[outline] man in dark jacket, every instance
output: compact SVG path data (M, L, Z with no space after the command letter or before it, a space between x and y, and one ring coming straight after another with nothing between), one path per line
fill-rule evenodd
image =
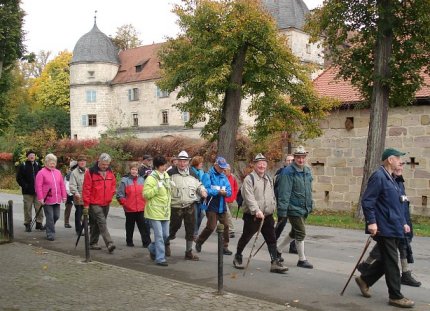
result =
M398 264L398 248L400 239L404 238L405 234L411 231L405 217L403 205L405 198L392 173L402 166L401 156L406 154L390 147L383 151L382 157L383 165L373 173L369 179L367 187L363 195L361 203L366 222L366 233L370 233L377 242L381 254L381 258L373 263L360 277L356 277L356 282L363 296L367 298L372 297L368 289L380 278L385 274L386 283L388 288L389 296L389 304L397 307L406 308L410 308L414 306L414 302L402 295L401 291L400 272Z
M294 155L294 161L291 165L284 168L277 178L275 186L275 192L277 200L278 217L287 217L291 224L291 231L278 246L281 251L285 251L286 246L293 240L295 240L296 246L298 252L299 258L297 265L299 267L311 269L314 267L306 258L304 250L304 240L306 235L305 224L305 220L312 211L313 207L312 196L312 182L313 178L310 169L305 164L307 153L303 146L298 146L295 150Z
M27 160L19 166L16 178L17 183L18 183L22 190L23 197L24 215L24 224L27 232L31 232L30 224L32 220L32 208L34 205L35 213L37 214L41 206L36 197L35 190L35 179L36 175L41 168L37 161L35 161L35 152L31 150L26 152ZM43 214L43 210L41 210L38 215L36 221L36 229L44 230L43 221L44 216Z

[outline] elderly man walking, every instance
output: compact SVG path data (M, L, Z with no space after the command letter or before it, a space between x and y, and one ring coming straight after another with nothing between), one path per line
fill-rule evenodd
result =
M186 151L181 151L177 157L177 164L167 171L172 181L171 202L171 210L169 234L168 242L166 244L166 256L170 256L170 240L176 239L176 234L184 221L186 245L185 259L195 261L199 260L198 256L192 253L192 247L194 239L195 213L195 202L200 200L201 197L206 198L207 194L206 190L193 171L190 171L189 166L190 159Z
M197 252L201 252L202 245L206 241L216 228L217 221L224 225L223 241L224 245L223 250L223 255L232 255L232 252L228 249L229 239L229 232L228 221L226 212L228 207L225 201L225 198L231 195L231 189L230 184L224 172L228 165L226 161L223 157L217 157L213 167L210 168L208 172L203 175L202 180L203 184L207 190L208 194L207 203L207 210L206 214L207 218L207 224L197 239L195 247Z
M370 266L361 276L356 278L356 282L363 296L367 298L371 297L369 288L381 278L385 273L385 278L388 289L389 297L388 303L396 307L405 308L410 308L414 306L414 302L403 296L400 290L401 286L400 270L398 264L398 250L400 239L404 238L406 233L410 233L410 228L405 217L403 204L407 198L395 180L393 173L397 170L401 169L402 162L400 157L406 154L393 148L389 148L383 151L382 158L383 164L373 173L369 179L367 187L363 195L361 203L367 226L366 233L370 233L377 242L381 257L374 262Z
M244 269L242 255L243 250L252 237L259 229L262 221L261 231L268 248L271 259L271 265L270 272L279 273L284 273L289 269L282 265L277 255L276 239L273 214L275 212L276 204L272 179L266 174L267 164L266 158L260 153L254 158L254 170L249 175L245 177L242 187L243 205L243 218L244 222L243 229L243 233L238 242L237 249L233 263L236 268L240 269Z
M116 178L110 167L111 157L106 153L102 153L97 161L89 170L85 171L82 194L84 206L84 214L90 213L90 248L94 250L99 250L102 248L98 244L100 233L110 254L116 249L108 230L106 221L109 211L111 201L116 191Z
M37 216L36 223L36 229L41 230L45 230L45 226L42 225L44 216L42 209L39 213L41 206L40 202L37 199L35 189L35 181L37 173L42 169L39 164L36 160L36 156L34 151L30 150L26 152L27 159L23 164L19 165L17 173L16 180L22 190L24 211L24 224L26 232L31 232L32 211L33 205Z
M294 239L298 253L299 259L297 265L299 267L311 269L314 267L306 258L304 250L304 240L306 235L305 220L312 211L313 207L312 196L312 181L313 179L310 168L305 165L307 153L303 146L298 146L293 154L294 160L292 164L284 168L278 176L276 183L275 190L277 198L278 217L288 217L292 227L290 232L279 245L279 249L285 252L289 251L285 248Z

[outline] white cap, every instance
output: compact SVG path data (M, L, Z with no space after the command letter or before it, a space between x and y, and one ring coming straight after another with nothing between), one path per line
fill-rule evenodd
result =
M181 151L176 158L176 159L181 160L189 160L190 158L187 152L185 151Z

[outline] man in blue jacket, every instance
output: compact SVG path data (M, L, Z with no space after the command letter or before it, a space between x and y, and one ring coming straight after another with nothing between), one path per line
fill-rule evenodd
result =
M224 173L224 170L229 166L223 157L217 157L213 167L210 168L208 172L203 175L202 182L207 191L207 210L206 212L207 222L206 226L197 238L195 247L197 252L201 252L202 244L206 241L216 228L217 221L224 225L224 232L223 236L224 240L224 246L223 251L224 255L232 255L232 252L228 249L229 239L229 231L227 215L226 213L227 209L225 198L231 196L231 187L227 177Z
M406 308L410 308L414 306L414 302L403 296L401 290L400 272L398 264L398 248L400 239L404 238L405 233L411 232L406 220L403 205L405 200L405 196L396 181L393 172L401 168L402 162L400 157L406 154L390 147L383 151L382 157L383 165L373 173L369 179L367 187L363 195L361 203L366 222L366 233L370 233L377 242L381 254L381 258L373 263L360 277L356 277L356 282L363 296L367 298L372 297L368 289L380 278L385 274L386 283L388 288L389 296L389 304L397 307Z

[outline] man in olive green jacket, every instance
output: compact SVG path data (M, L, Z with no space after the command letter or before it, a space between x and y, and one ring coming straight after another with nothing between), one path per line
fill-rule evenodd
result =
M290 242L295 239L299 258L297 265L299 267L312 269L313 267L306 258L304 251L304 240L306 235L305 224L305 220L312 211L313 207L312 196L312 182L313 178L310 169L305 164L307 153L303 146L298 146L293 154L294 158L294 162L289 166L283 169L276 180L275 188L275 192L277 200L278 217L288 217L292 227L290 232L279 245L279 249L283 251ZM284 252L288 252L287 248Z

